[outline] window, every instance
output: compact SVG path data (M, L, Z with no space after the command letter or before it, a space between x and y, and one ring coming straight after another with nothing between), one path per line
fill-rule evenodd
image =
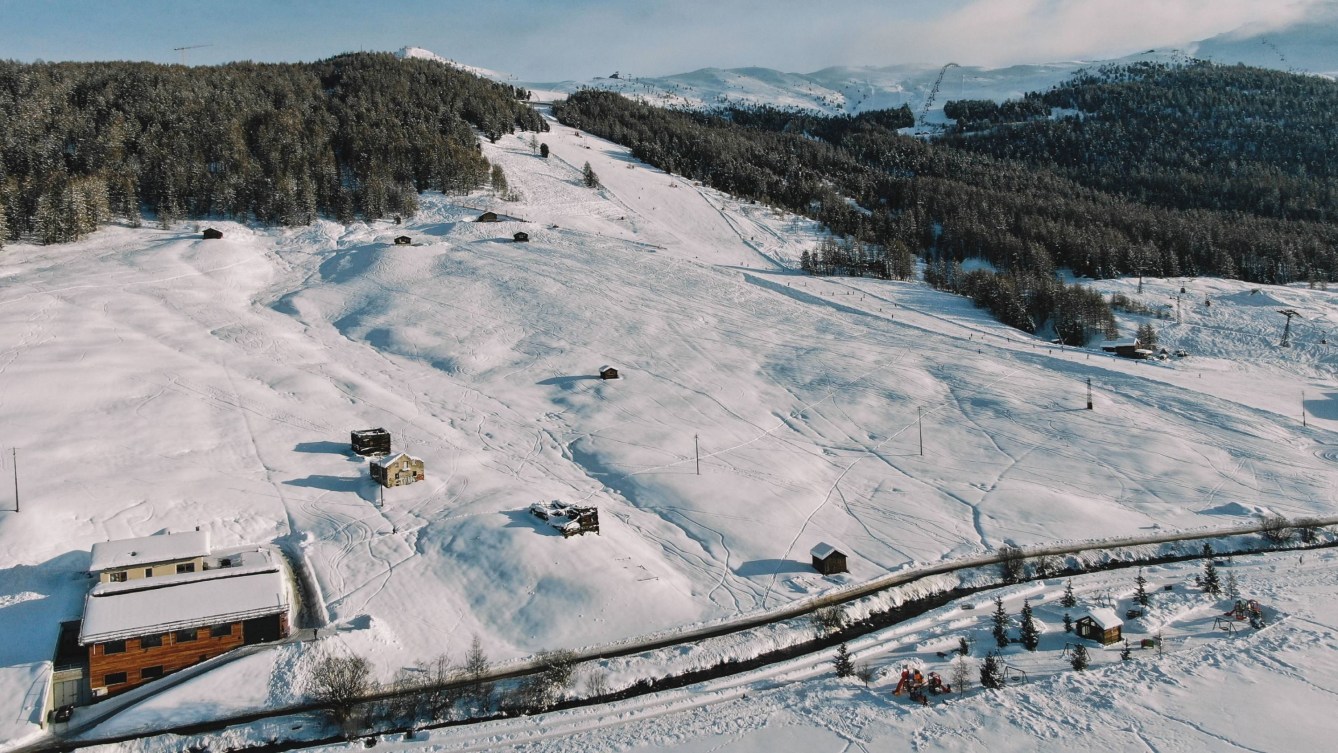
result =
M126 582L128 574L124 571L118 571L109 573L109 582Z
M227 637L232 635L232 624L225 624L223 625L215 625L210 628L210 633L211 637Z
M181 643L195 641L197 638L197 630L195 629L177 630L174 635L174 641L177 643Z
M104 675L104 685L110 686L111 685L122 684L127 682L127 672L117 672Z
M142 680L148 680L158 678L163 675L163 666L159 665L160 666L144 667L140 672Z
M143 648L161 647L163 642L163 637L160 633L156 635L148 635L140 637L140 647Z
M110 641L103 644L103 655L124 653L126 650L126 640L117 640L115 641Z
M145 568L143 577L148 578L153 577L153 568Z
M191 573L195 572L195 563L192 562L188 563L176 564L176 573Z

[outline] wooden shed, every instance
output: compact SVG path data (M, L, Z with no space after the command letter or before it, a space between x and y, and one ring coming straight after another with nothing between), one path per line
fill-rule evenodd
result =
M476 220L476 222L499 222L499 217L495 212L489 211L484 211Z
M811 549L812 563L813 567L820 573L824 575L832 575L845 572L849 572L846 555L828 543L820 543Z
M205 228L202 234L204 239L222 239L223 235L222 231L212 228Z
M1124 339L1102 341L1101 347L1104 352L1111 353L1121 357L1141 360L1153 355L1153 351L1143 348L1141 342L1136 338L1122 338Z
M381 427L372 429L353 430L350 435L351 448L354 453L363 456L375 456L388 455L392 449L390 433Z
M410 237L406 235L402 235L394 238L394 245L410 245L412 241Z
M615 379L619 379L620 377L618 370L611 366L605 365L600 368L598 373L600 378L606 380Z
M529 237L528 233L522 231L518 231L513 236L513 240L516 242L529 242Z
M372 479L386 488L391 488L425 480L425 466L422 460L409 455L403 452L399 452L370 462L370 471Z
M1080 637L1096 641L1104 645L1108 645L1121 641L1122 622L1118 617L1113 609L1105 608L1098 608L1091 610L1079 618L1075 623L1075 632Z

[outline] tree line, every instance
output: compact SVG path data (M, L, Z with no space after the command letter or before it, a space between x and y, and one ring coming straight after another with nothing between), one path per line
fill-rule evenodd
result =
M545 131L543 119L522 101L524 92L435 62L358 52L312 63L280 64L235 63L202 67L125 62L28 64L0 60L0 237L29 237L48 243L77 239L115 216L137 224L147 212L165 224L177 219L219 217L288 225L307 224L323 213L344 222L414 212L419 190L468 191L490 180L490 166L478 148L478 131L493 140L516 130Z

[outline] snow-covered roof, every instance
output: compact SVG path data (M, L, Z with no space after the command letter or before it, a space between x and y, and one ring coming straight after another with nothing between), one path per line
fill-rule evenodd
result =
M208 532L191 531L97 543L93 545L89 571L94 572L139 565L144 566L207 555L210 549Z
M239 621L288 611L289 605L284 576L279 568L275 567L258 573L241 574L184 583L165 579L143 579L145 587L126 592L90 593L86 598L79 643L84 645L145 635ZM161 586L149 587L154 580L159 580Z
M1110 340L1106 340L1101 343L1101 348L1130 347L1136 347L1140 344L1137 338L1129 337Z
M265 546L217 557L211 562L206 559L206 569L188 573L176 573L148 578L140 578L117 582L96 583L91 590L91 595L98 596L157 588L172 585L274 571L279 569L273 551ZM221 559L227 559L230 564L226 567L220 564Z
M407 458L411 461L416 462L423 462L419 459L404 452L399 452L371 461L382 467L389 467L402 458Z
M1090 610L1086 616L1090 617L1097 626L1104 630L1108 630L1117 627L1122 626L1123 622L1118 617L1115 611L1109 608L1096 608Z
M388 434L388 432L383 428L374 428L372 429L367 429L353 430L350 434L357 436L376 436Z
M818 544L811 549L811 555L819 559L825 559L834 553L841 553L835 547L824 542Z
M599 372L604 372L613 369L615 369L615 367L605 364L599 368Z

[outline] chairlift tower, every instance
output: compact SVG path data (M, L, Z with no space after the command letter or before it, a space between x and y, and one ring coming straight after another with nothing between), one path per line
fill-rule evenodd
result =
M185 46L173 48L173 51L180 53L180 64L184 66L187 64L187 51L193 49L202 48L212 46L211 44L203 44L199 45Z
M1288 309L1277 311L1286 317L1286 323L1282 339L1280 343L1280 347L1291 347L1290 338L1290 328L1292 317L1300 317L1299 313L1292 309Z

